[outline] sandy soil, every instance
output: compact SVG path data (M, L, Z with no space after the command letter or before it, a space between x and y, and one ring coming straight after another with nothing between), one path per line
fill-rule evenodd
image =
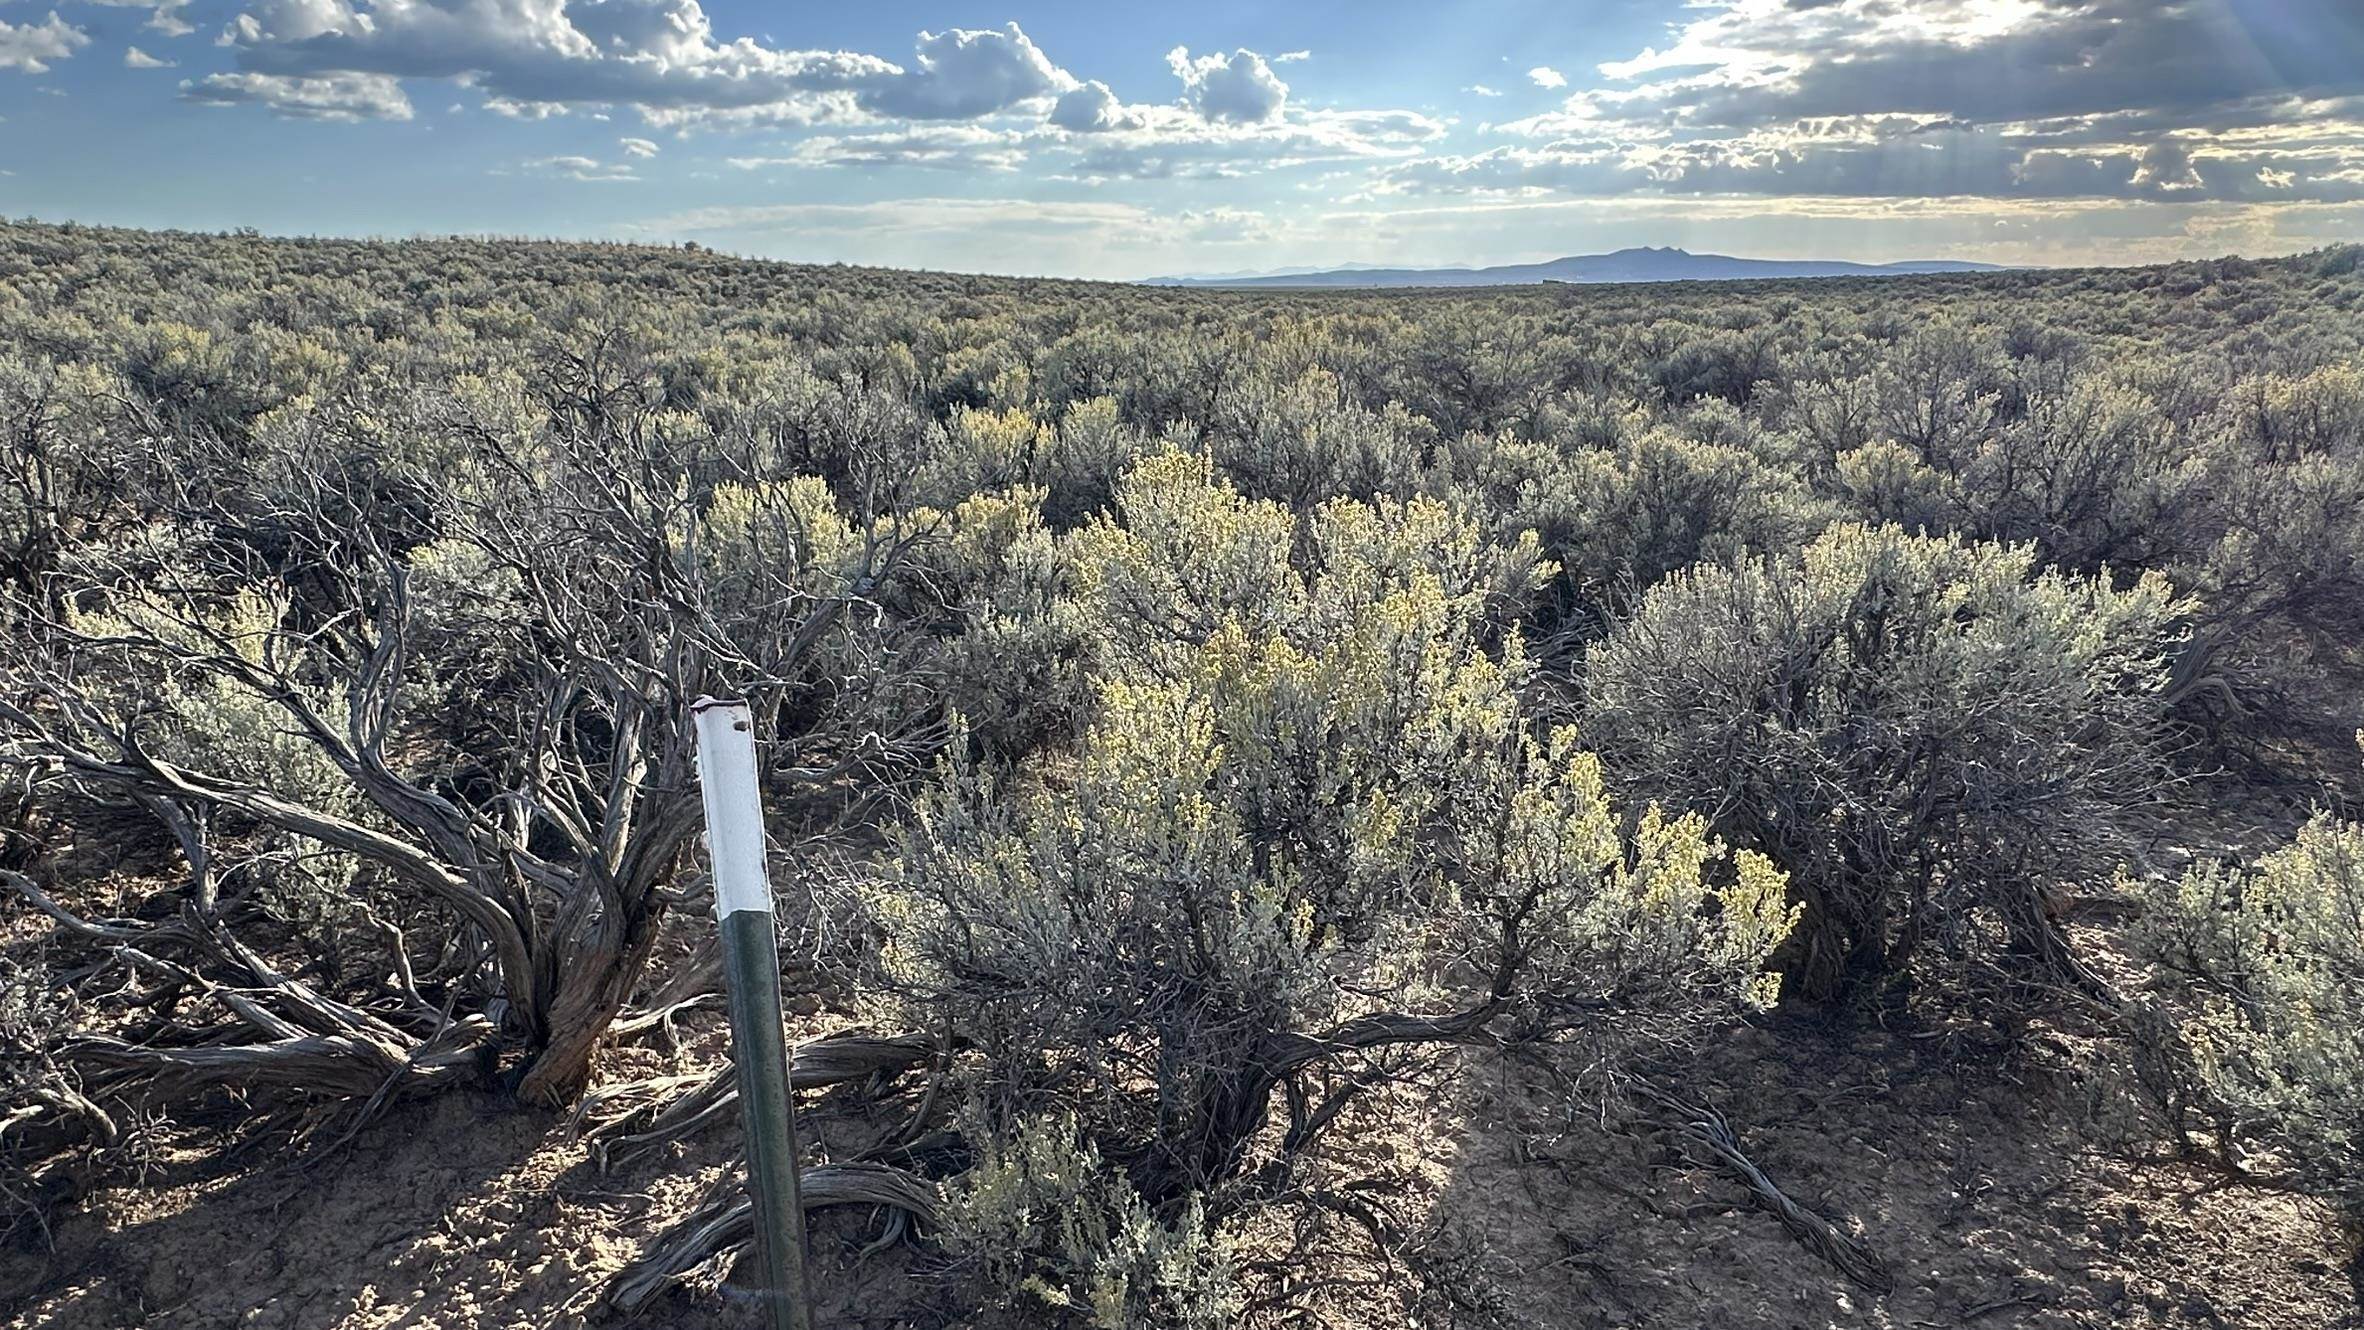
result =
M1957 1327L2241 1326L2270 1330L2315 1330L2359 1324L2337 1225L2318 1207L2175 1162L2144 1160L2095 1145L2091 1087L2034 1051L1998 1060L1877 1032L1833 1036L1802 1024L1741 1032L1711 1054L1700 1094L1732 1122L1747 1153L1784 1192L1867 1244L1894 1272L1895 1291L1879 1297L1849 1283L1797 1242L1730 1177L1704 1167L1670 1133L1604 1126L1561 1105L1532 1077L1492 1083L1472 1110L1452 1204L1479 1216L1517 1276L1507 1287L1529 1324L1554 1327Z
M1705 1053L1694 1093L1728 1115L1749 1154L1784 1191L1866 1241L1896 1273L1895 1292L1878 1297L1848 1283L1667 1133L1565 1103L1535 1073L1499 1068L1477 1077L1430 1150L1444 1210L1487 1235L1495 1277L1517 1323L1537 1327L1957 1327L2231 1326L2301 1330L2360 1325L2338 1229L2318 1208L2177 1164L2113 1152L2096 1144L2095 1092L2043 1038L2002 1059L1939 1041L1786 1022L1736 1033ZM727 1173L733 1134L722 1129L631 1169L603 1175L565 1120L520 1113L487 1096L454 1094L396 1111L326 1157L292 1170L193 1147L146 1187L102 1192L56 1226L53 1250L0 1254L0 1312L9 1327L248 1327L272 1330L594 1326L622 1323L599 1305L604 1282ZM881 1329L944 1324L922 1258L906 1250L858 1262L875 1217L839 1212L815 1228L826 1324ZM752 1324L752 1309L726 1292L717 1298L671 1297L639 1322L696 1329ZM858 1132L850 1107L824 1100L809 1120L821 1142ZM620 1057L612 1074L646 1073L653 1052Z
M55 1226L52 1250L0 1253L0 1314L8 1327L240 1327L245 1330L424 1327L571 1327L622 1322L599 1307L607 1281L723 1178L735 1143L727 1130L617 1173L603 1173L566 1119L520 1112L495 1096L462 1092L396 1110L342 1147L303 1166L240 1170L239 1159L193 1150L144 1187L103 1191ZM816 1224L813 1244L830 1285L822 1307L832 1325L867 1325L847 1305L909 1256L876 1258L857 1271L852 1255L876 1233L865 1215L831 1215ZM750 1314L727 1295L697 1303L679 1299L641 1323L698 1328L749 1325ZM807 1117L807 1129L824 1139L844 1122L827 1100Z

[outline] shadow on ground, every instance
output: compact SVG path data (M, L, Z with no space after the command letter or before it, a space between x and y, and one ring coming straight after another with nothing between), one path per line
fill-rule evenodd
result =
M1669 1132L1612 1124L1563 1102L1533 1070L1472 1079L1443 1208L1487 1234L1516 1314L1533 1326L1634 1326L1785 1330L1794 1327L2242 1327L2246 1330L2321 1330L2358 1324L2338 1226L2319 1206L2183 1163L2105 1147L2107 1089L2072 1072L2067 1051L2041 1034L2008 1054L1949 1041L1786 1020L1729 1035L1700 1058L1685 1093L1725 1113L1748 1155L1784 1192L1869 1246L1892 1272L1895 1288L1883 1296L1856 1285L1799 1243L1730 1176L1705 1166Z

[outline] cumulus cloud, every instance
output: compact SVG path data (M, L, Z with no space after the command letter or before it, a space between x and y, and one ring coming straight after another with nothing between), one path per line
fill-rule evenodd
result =
M1390 166L1382 190L1503 195L1648 193L1777 197L2071 199L2247 202L2272 198L2344 203L2364 188L2364 13L2349 0L1797 0L1702 0L1665 43L1599 66L1600 82L1570 89L1559 109L1492 128L1509 141L1500 147ZM1540 66L1528 76L1546 88L1565 84L1558 72Z
M0 21L0 69L35 74L47 72L53 62L70 58L75 51L90 43L84 30L63 21L53 10L42 23L12 24Z
M1834 0L1806 9L1778 0L1738 0L1686 26L1670 46L1601 67L1610 79L1651 78L1629 101L1633 109L1690 124L1743 127L1792 118L1884 111L1950 115L1978 123L2111 113L2138 107L2199 109L2253 97L2304 99L2364 92L2364 17L2349 0L1919 0L1907 8L1882 0Z
M1194 57L1183 47L1168 54L1168 65L1183 84L1183 94L1175 103L1125 103L1102 82L1082 82L1058 96L1046 116L1044 133L1023 139L1031 151L1062 147L1072 153L1064 173L1082 179L1231 177L1325 162L1395 159L1415 154L1447 132L1443 123L1412 111L1305 109L1288 104L1288 89L1259 54L1245 50ZM999 170L998 158L983 163Z
M150 12L142 27L168 37L186 36L195 29L180 16L191 0L82 0L86 3L107 7L144 9Z
M456 80L467 82L493 99L520 104L630 103L661 107L729 107L788 100L892 81L906 72L886 61L851 53L778 51L746 40L719 43L696 0L421 0L357 9L351 0L261 0L232 21L222 38L247 72L270 76Z
M1548 89L1558 89L1567 86L1567 79L1561 72L1548 66L1536 66L1526 72L1530 81L1537 86Z
M909 67L859 52L783 49L745 38L721 40L697 0L259 0L230 22L222 38L246 73L280 77L366 76L404 80L451 80L476 88L495 106L521 108L631 105L657 123L681 124L710 116L725 122L803 124L885 117L926 120L977 118L1048 99L1077 85L1013 23L1001 29L922 32Z
M1228 178L1322 162L1392 160L1410 156L1445 133L1445 125L1417 113L1396 111L1293 113L1284 120L1247 124L1210 121L1194 110L1172 105L1125 105L1086 87L1064 96L1042 124L1032 127L970 123L925 123L877 132L816 134L791 144L788 151L731 157L728 163L741 170L837 166L1009 173L1030 165L1054 175L1087 180L1158 178Z
M1048 118L1052 125L1075 133L1093 133L1117 128L1127 123L1130 118L1124 106L1105 83L1093 79L1062 94L1055 102Z
M572 113L568 103L543 101L524 101L503 97L490 97L484 101L482 109L504 118L525 121L540 121L562 117ZM455 104L455 111L463 108Z
M182 83L181 98L194 103L221 106L259 105L284 118L348 122L373 119L410 120L414 109L398 83L390 76L363 74L334 74L312 77L246 73L224 73Z
M2364 198L2364 176L2345 169L2337 152L2215 149L2203 156L2172 142L2137 146L2037 141L2010 129L1907 117L1871 117L1774 128L1714 139L1640 141L1571 137L1498 147L1471 154L1431 157L1390 166L1382 175L1381 192L1605 197L1629 194L1779 198L2058 200L2115 199L2246 201L2298 197L2331 203Z
M1186 47L1177 46L1167 54L1167 64L1184 84L1183 103L1208 120L1221 123L1254 124L1278 120L1282 116L1289 89L1260 54L1242 48L1230 54L1213 53L1192 59Z
M2145 149L2139 160L2137 168L2129 183L2169 191L2201 187L2204 182L2195 167L2190 153L2183 145L2173 140L2162 139Z
M172 68L177 67L177 62L152 56L135 46L128 46L124 53L123 62L126 68L147 70Z
M652 158L658 155L659 147L654 141L645 138L625 137L618 141L628 155L640 158Z
M856 91L866 108L884 114L916 119L971 119L1072 89L1077 80L1053 64L1013 21L1002 30L956 30L920 34L915 68L865 85Z
M1503 96L1501 91L1483 84L1475 84L1468 87L1464 90L1477 96L1491 98Z
M219 39L237 68L183 85L188 100L223 105L257 105L284 116L319 119L410 118L409 89L431 80L467 88L485 111L526 121L630 107L650 129L781 130L784 142L740 160L775 166L857 165L1007 172L1031 161L1047 174L1086 178L1245 174L1314 162L1400 159L1442 136L1443 124L1406 111L1295 108L1272 59L1247 49L1196 55L1178 46L1167 57L1181 92L1170 101L1128 102L1105 82L1080 78L1060 66L1018 26L920 32L903 64L857 51L796 49L717 33L699 0L244 0Z

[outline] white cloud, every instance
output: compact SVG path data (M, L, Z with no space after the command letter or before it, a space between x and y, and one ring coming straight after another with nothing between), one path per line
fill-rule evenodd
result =
M146 9L151 12L142 27L168 37L186 36L196 30L180 16L191 0L84 0L82 2L106 7Z
M2117 113L2134 108L2195 109L2261 98L2298 101L2364 93L2364 34L2356 27L2351 0L2274 0L2276 22L2261 21L2256 0L1919 0L1907 7L1885 0L1824 0L1805 6L1777 0L1736 0L1684 25L1671 44L1600 68L1611 79L1654 79L1618 96L1629 113L1663 116L1691 126L1741 128L1789 119L1874 112L1918 113L1991 123Z
M1454 156L1430 157L1391 166L1381 176L1379 192L1519 197L1653 194L1692 197L2023 200L2112 199L2264 199L2281 196L2337 203L2364 197L2364 176L2353 172L2339 150L2296 151L2213 142L2201 148L2167 138L2143 144L2050 139L2018 127L1987 127L1915 116L1871 116L1821 120L1714 137L1620 138L1614 125Z
M490 97L483 104L483 110L508 119L527 121L539 121L568 116L572 109L567 103L544 101L523 101L502 97Z
M165 69L177 67L177 62L152 56L135 46L128 46L124 52L123 63L127 68L147 70L152 69Z
M996 130L969 124L932 124L905 131L841 136L826 135L805 139L789 155L732 157L728 164L740 170L786 167L852 166L877 168L910 167L951 170L1014 171L1026 161L1024 133L1012 130Z
M1083 83L1061 95L1056 101L1048 117L1049 124L1077 133L1097 132L1117 128L1129 122L1128 112L1105 83L1095 80Z
M2249 0L1700 0L1664 43L1598 66L1601 84L1575 88L1549 66L1528 72L1538 86L1568 89L1558 109L1491 128L1511 142L1485 150L1388 166L1379 190L1499 196L1662 194L1688 197L2191 201L2344 203L2364 196L2364 31L2349 16L2354 0L2275 0L2277 22L2259 23Z
M64 21L52 10L44 23L11 24L0 21L0 69L36 74L47 72L53 62L70 58L76 50L88 44L89 38L83 30Z
M629 229L644 234L670 235L727 232L752 233L830 233L856 235L957 233L985 228L1093 232L1155 223L1160 213L1134 204L949 198L912 198L873 203L810 203L699 208L636 224Z
M1273 63L1278 64L1304 61L1310 59L1312 54L1310 50L1301 49L1281 53L1271 58Z
M720 40L698 0L252 0L223 33L244 72L287 77L342 75L449 80L477 88L498 108L632 105L653 123L809 124L872 118L971 119L1040 103L1077 85L1013 23L1001 29L922 32L910 67L858 52L784 50L747 38Z
M867 110L915 119L970 119L1008 109L1021 103L1058 94L1077 86L1074 78L1055 66L1012 21L1004 30L953 30L919 35L916 68L859 91Z
M639 179L631 165L623 163L604 163L594 158L578 155L561 155L529 160L524 165L528 171L559 176L571 180L596 183L631 182Z
M468 83L496 101L519 106L630 103L654 107L725 109L791 100L895 80L905 72L887 61L852 53L778 51L745 39L719 44L697 0L414 0L356 9L356 0L259 0L226 28L223 40L249 72L286 76L363 75L387 79L444 79Z
M816 134L793 144L789 151L731 157L730 165L743 170L837 166L1012 172L1030 164L1047 173L1080 179L1233 177L1320 162L1396 159L1410 156L1446 132L1443 124L1413 112L1302 111L1277 121L1248 124L1209 121L1195 111L1176 106L1123 106L1111 98L1071 117L1056 107L1044 125L1025 129L973 123L924 123L885 132ZM1066 111L1095 98L1073 92L1061 102Z
M1412 156L1445 133L1445 126L1432 118L1408 111L1297 111L1274 121L1250 123L1208 121L1196 112L1174 107L1126 107L1128 123L1080 141L1073 173L1085 179L1226 177L1321 162L1386 160Z
M351 122L370 119L411 120L414 110L396 80L382 75L337 74L309 77L225 72L182 83L181 99L210 106L259 105L285 118Z
M1178 46L1167 57L1181 90L1172 101L1128 102L1104 82L1084 81L1060 67L1017 26L921 32L904 65L854 50L788 50L765 40L717 35L699 0L245 0L221 36L237 70L182 85L193 102L260 105L284 116L343 119L410 117L409 92L428 80L467 88L475 106L520 121L631 108L649 130L776 131L779 141L742 154L742 161L777 166L849 165L1007 173L1025 166L1064 178L1232 176L1322 162L1398 159L1419 154L1446 126L1415 112L1296 107L1272 60L1247 49L1198 55ZM620 160L643 156L625 144Z
M1192 59L1186 47L1177 46L1167 54L1167 63L1184 84L1183 103L1211 122L1249 124L1267 122L1280 119L1288 97L1288 89L1261 55L1243 48L1228 55L1214 53Z
M1185 48L1175 48L1167 62L1185 88L1179 104L1127 104L1097 80L1081 84L1058 97L1046 118L1046 131L1027 140L1033 151L1062 147L1074 151L1069 173L1080 179L1229 177L1320 162L1398 158L1412 155L1445 133L1446 125L1416 112L1388 110L1306 110L1288 105L1288 90L1259 55L1248 51L1192 57Z
M1483 84L1475 84L1468 87L1464 90L1478 96L1492 98L1504 95L1501 91Z
M1255 210L1222 207L1177 210L1127 202L914 197L867 203L801 203L701 208L646 220L624 229L655 239L711 238L729 248L815 261L838 259L928 268L1126 278L1231 258L1234 267L1292 234L1290 221Z
M653 158L659 154L659 146L650 139L634 137L624 137L618 141L629 156L641 158Z

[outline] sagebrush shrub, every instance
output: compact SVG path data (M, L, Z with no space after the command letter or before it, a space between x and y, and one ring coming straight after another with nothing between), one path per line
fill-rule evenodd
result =
M177 662L160 652L101 646L83 648L72 666L109 683L120 704L141 712L146 750L183 768L214 772L273 790L341 818L362 818L366 803L334 759L288 720L270 696L215 669ZM341 929L363 918L366 910L359 858L292 831L233 819L231 829L244 834L246 854L237 862L231 885L258 885L261 901L323 946L333 946ZM100 643L151 641L200 662L209 651L228 650L256 662L278 645L272 640L292 611L284 595L248 589L200 620L186 621L154 602L128 599L106 612L70 614L67 622ZM323 702L327 689L309 690L306 703Z
M2181 1011L2181 1040L2210 1106L2236 1145L2259 1154L2263 1166L2322 1193L2356 1222L2364 1222L2364 986L2364 827L2325 815L2309 823L2290 844L2244 869L2205 864L2150 889L2134 940Z
M1119 493L1120 515L1071 539L1077 601L1105 627L1091 724L1073 752L1045 751L1011 774L956 767L903 834L879 903L891 968L906 994L991 1068L969 1086L979 1127L1003 1156L1024 1155L1042 1114L1080 1103L1082 1137L1162 1216L1194 1203L1216 1227L1267 1201L1245 1179L1258 1163L1305 1147L1263 1131L1274 1097L1333 1057L1475 1036L1588 1043L1594 1067L1618 1065L1637 1048L1679 1045L1705 1026L1773 997L1763 960L1791 923L1779 874L1755 855L1728 853L1699 817L1645 813L1629 831L1607 801L1599 765L1566 732L1539 734L1520 693L1532 673L1514 633L1497 644L1487 605L1537 572L1531 544L1499 549L1441 504L1327 504L1305 522L1213 481L1204 458L1174 453L1145 461Z
M1073 1114L1028 1119L1001 1137L986 1133L986 1152L947 1194L938 1237L981 1305L1009 1314L1016 1324L1089 1326L1101 1330L1153 1326L1163 1330L1218 1330L1235 1325L1244 1301L1231 1254L1222 1240L1208 1232L1200 1206L1188 1203L1169 1223L1151 1211L1120 1169L1110 1166L1080 1130Z
M976 756L996 761L1020 758L1040 748L1073 743L1088 704L1087 670L1096 653L1090 617L1065 592L1069 569L1059 541L1043 520L1044 491L1029 489L971 498L940 519L936 538L916 555L907 575L950 609L958 630L942 645L942 692L948 706L961 717Z
M1959 958L1977 951L1974 938L1999 932L2012 949L2064 961L2044 895L2111 867L2110 815L2157 793L2156 714L2180 607L2162 579L2146 578L2121 591L2104 581L2034 572L2029 548L1908 535L1896 528L1835 527L1795 557L1691 570L1662 585L1585 661L1586 739L1606 757L1625 788L1707 814L1725 834L1767 853L1786 870L1806 914L1788 967L1810 996L1832 998L1849 982L1903 972L1923 944Z
M1506 536L1532 529L1558 570L1530 617L1538 629L1580 637L1597 631L1608 616L1676 570L1704 561L1720 562L1793 548L1827 523L1834 514L1799 485L1744 448L1683 438L1668 430L1649 430L1604 448L1558 449L1548 444L1473 437L1444 452L1443 479L1450 491L1477 511L1495 514L1494 529Z
M1338 496L1369 500L1388 494L1403 496L1413 491L1435 431L1398 402L1375 412L1346 395L1335 375L1317 369L1285 387L1235 388L1225 393L1208 433L1209 449L1217 466L1245 495L1276 500L1301 511Z

